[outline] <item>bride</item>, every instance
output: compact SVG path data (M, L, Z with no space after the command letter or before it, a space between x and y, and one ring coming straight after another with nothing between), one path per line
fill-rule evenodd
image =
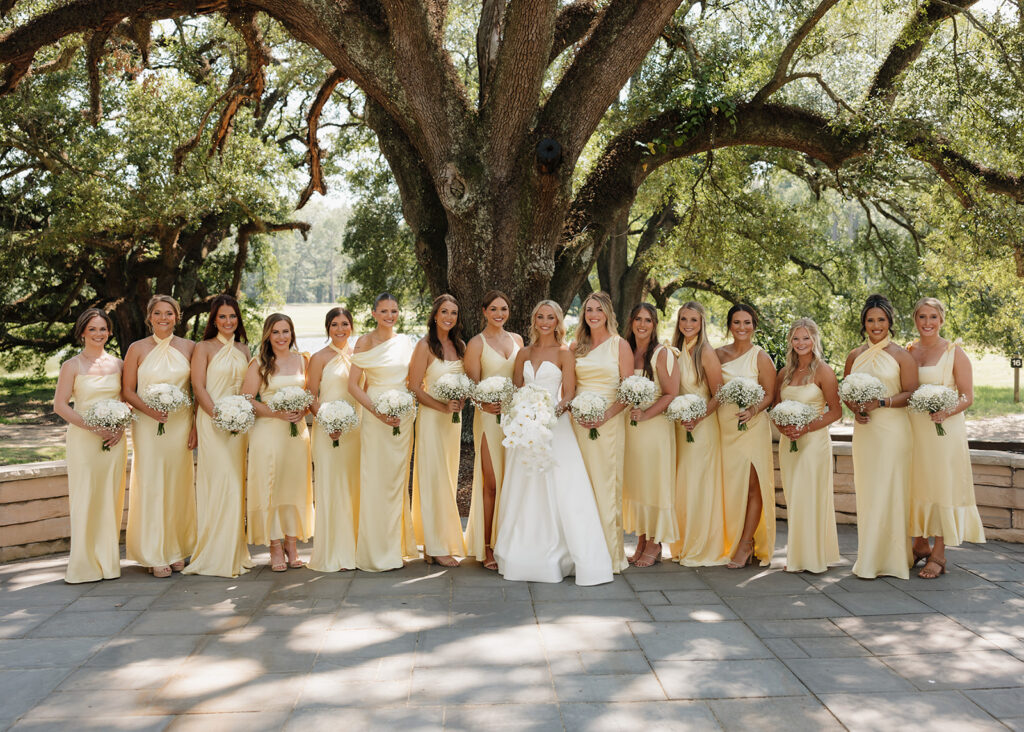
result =
M552 464L544 469L528 464L520 450L513 448L506 451L497 540L494 551L499 573L508 580L558 583L568 574L575 574L576 585L595 585L612 581L612 566L591 485L568 416L563 412L575 393L574 358L564 342L565 329L562 310L556 302L545 300L536 305L531 315L530 345L519 352L515 362L513 380L517 387L532 383L549 391L558 405L559 418L553 429Z

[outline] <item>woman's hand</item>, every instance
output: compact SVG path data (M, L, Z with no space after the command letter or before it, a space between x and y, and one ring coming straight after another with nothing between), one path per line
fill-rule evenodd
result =
M933 423L940 424L947 420L951 415L947 410L941 410L930 414L930 418Z
M123 429L121 428L109 430L102 428L97 428L92 431L100 436L104 446L109 448L114 446L119 443L123 435Z
M756 416L757 412L757 408L752 406L737 413L737 420L739 424L746 424Z
M647 421L651 416L647 414L646 410L642 410L638 408L633 408L630 412L630 421L640 422Z
M329 438L333 441L337 441L340 437L342 433L339 431L335 431L337 432L329 433Z
M497 402L492 402L488 403L481 403L477 405L479 409L486 413L493 415L497 415L501 413L501 404Z
M400 427L401 423L400 419L396 417L390 417L376 412L372 412L376 417L385 424L393 428L396 427Z
M188 436L186 445L188 450L194 450L198 445L198 434L197 429L194 423L193 423L190 429Z
M300 420L304 419L305 411L293 410L291 411L286 411L274 412L274 416L285 421L296 425Z
M600 420L592 421L579 421L578 419L578 424L582 427L589 429L596 429L601 427L606 423L608 418L606 409L604 414Z
M705 415L693 420L685 421L681 423L687 431L691 432L709 415L705 413Z
M461 413L464 403L464 402L460 400L449 400L445 402L446 408L444 411L449 414L457 413Z
M166 424L169 414L165 412L153 409L147 406L137 409L150 417L159 423Z

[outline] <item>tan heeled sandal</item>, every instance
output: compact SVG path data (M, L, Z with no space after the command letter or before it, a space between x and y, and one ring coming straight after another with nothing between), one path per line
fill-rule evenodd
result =
M929 556L923 568L918 572L918 576L923 579L936 579L941 575L946 573L946 558L940 559L933 558ZM939 571L937 572L928 570L929 565L935 565L939 567Z
M743 568L753 563L754 559L754 542L752 538L743 543L748 547L748 553L742 562L737 562L734 557L726 566L727 569L738 569Z
M271 571L276 572L283 572L287 570L288 566L285 555L283 546L280 540L270 541L269 550L270 548ZM275 549L278 554L278 556L275 556Z

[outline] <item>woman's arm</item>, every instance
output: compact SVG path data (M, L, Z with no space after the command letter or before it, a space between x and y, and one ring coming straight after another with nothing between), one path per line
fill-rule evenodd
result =
M206 388L206 373L209 361L208 350L205 343L201 343L193 352L190 368L192 387L196 405L212 418L214 403Z
M425 372L433 356L428 349L426 339L421 339L415 346L410 362L407 380L407 385L410 391L414 394L421 405L446 414L450 414L459 411L461 407L458 401L452 400L443 402L435 398L425 389L424 382Z
M138 380L138 369L142 359L141 349L136 341L130 346L125 356L122 374L122 399L139 412L148 416L160 423L166 423L169 415L165 412L154 410L145 404L137 392Z
M314 399L310 407L310 411L315 417L320 407L320 401L319 397L323 367L328 359L319 352L310 358L306 374L306 389L313 395Z
M678 375L674 370L670 370L669 352L667 348L662 348L657 357L655 367L655 377L660 385L662 396L645 410L631 409L631 419L639 422L647 420L662 414L674 398L679 394L679 380Z
M560 414L565 411L575 396L576 388L575 361L575 357L572 351L568 347L564 347L559 350L559 363L562 373L562 399L556 407L556 412Z
M467 345L464 355L464 368L467 375L473 382L478 383L482 378L482 367L481 360L483 348L483 334L478 334L471 339Z
M957 390L960 396L957 407L949 412L941 412L931 415L933 421L940 422L949 417L967 410L973 403L973 372L972 365L967 355L960 347L956 345L954 353L953 375Z
M901 347L897 347L896 359L900 368L901 391L887 400L887 406L895 408L906 406L910 396L919 387L919 378L917 362L910 353Z
M523 372L525 363L533 347L528 347L520 350L514 363L513 378L513 383L516 388L522 387L524 382Z
M759 403L737 413L737 419L740 424L747 423L759 413L768 408L772 403L774 396L775 389L776 371L773 363L765 352L761 351L757 356L758 381L764 392L764 397Z
M618 368L620 381L633 374L633 355L626 339L619 337ZM605 412L604 416L599 422L592 424L581 424L581 426L588 427L600 427L614 417L622 412L626 409L626 405L614 399Z

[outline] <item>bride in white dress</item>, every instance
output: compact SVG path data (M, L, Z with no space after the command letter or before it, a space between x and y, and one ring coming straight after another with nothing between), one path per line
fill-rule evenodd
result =
M595 585L613 581L612 566L593 492L568 415L563 411L575 393L575 371L572 354L564 343L565 330L561 308L552 301L541 301L531 313L530 345L519 352L515 364L513 380L517 387L531 383L542 387L552 394L561 414L553 428L552 464L544 469L527 463L519 450L512 448L506 451L497 540L494 551L499 573L507 580L557 583L574 573L577 585Z

